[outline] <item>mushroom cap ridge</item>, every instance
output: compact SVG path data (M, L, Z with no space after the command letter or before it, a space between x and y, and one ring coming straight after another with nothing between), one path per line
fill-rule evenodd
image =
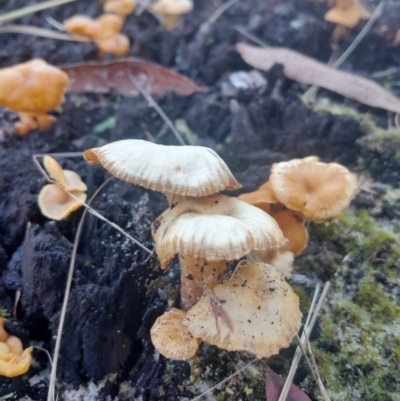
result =
M91 149L84 152L84 159L92 164L100 164L112 175L122 180L156 191L184 196L200 197L210 195L225 190L233 190L241 187L234 177L225 163L212 149L199 146L170 146L160 145L145 141L133 140L123 140L111 143L100 148Z
M276 221L269 215L260 209L234 198L221 195L214 195L208 197L191 199L180 203L169 211L161 215L153 225L153 235L156 245L156 252L164 269L168 262L175 254L190 255L196 258L203 258L207 261L229 261L241 258L253 251L259 251L279 247L286 242Z

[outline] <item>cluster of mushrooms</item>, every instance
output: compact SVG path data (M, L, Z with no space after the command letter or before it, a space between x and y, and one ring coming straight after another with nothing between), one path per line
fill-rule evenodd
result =
M25 135L30 131L37 128L45 130L50 128L55 120L54 116L49 116L47 113L59 106L62 102L64 98L64 93L69 81L68 75L58 68L50 65L43 60L39 59L36 59L7 68L0 69L0 106L5 106L10 110L19 114L20 121L14 124L14 130L17 135Z
M337 218L355 195L357 184L356 176L340 165L333 163L325 164L312 157L273 164L269 182L256 192L256 196L265 197L266 201L254 202L258 207L239 199L219 194L222 190L237 190L240 186L222 159L211 149L198 146L164 146L140 140L123 140L85 151L84 159L92 164L100 164L112 175L124 181L164 193L169 201L169 208L161 214L153 224L152 233L161 268L166 269L173 256L178 255L181 269L181 309L173 308L157 319L151 330L152 342L161 354L171 359L186 360L194 356L201 341L232 351L247 351L261 358L278 353L280 348L287 347L300 328L301 316L298 299L282 273L291 274L286 260L294 261L292 255L298 255L305 246L304 240L308 237L303 223L308 219L319 222ZM227 263L240 260L233 272L228 274Z
M128 37L120 32L126 17L136 9L136 0L107 0L104 5L104 13L96 19L83 15L76 15L64 21L64 27L67 32L78 36L91 38L96 44L99 50L99 58L105 53L110 53L119 56L124 56L129 52L130 44ZM158 0L151 8L152 12L160 16L167 30L171 30L178 26L180 16L190 12L193 8L193 0Z
M133 0L107 0L104 5L104 13L96 19L83 15L76 15L64 21L64 29L68 32L78 36L91 38L96 43L100 57L105 53L110 53L119 56L124 56L129 52L130 44L128 37L120 32L122 28L126 16L133 12L137 3Z

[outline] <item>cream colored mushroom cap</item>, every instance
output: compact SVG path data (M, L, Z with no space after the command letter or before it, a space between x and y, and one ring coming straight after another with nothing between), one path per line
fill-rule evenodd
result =
M183 311L175 308L172 308L171 310L158 318L154 324L150 332L152 342L156 349L163 355L168 358L176 360L186 360L194 356L197 351L199 344L199 340L193 337L188 328L183 324L183 320L187 314Z
M353 174L343 166L335 163L325 163L319 162L317 157L312 156L302 159L294 159L287 162L282 162L274 164L271 169L270 181L273 191L279 202L286 206L289 210L300 211L305 216L315 222L319 223L328 220L338 218L345 208L347 208L356 193L357 187L357 176Z
M208 197L191 199L180 203L169 211L161 215L153 225L153 235L156 245L156 252L160 260L162 268L166 266L168 262L175 254L188 255L198 258L203 258L207 261L229 261L241 258L255 250L264 250L281 246L285 241L284 237L275 220L269 215L260 209L234 198L221 195L213 195Z
M46 170L49 174L52 179L53 179L64 188L68 191L75 191L84 192L87 190L87 186L83 183L79 175L73 171L69 170L63 170L59 163L53 158L47 155L43 159L43 163Z
M65 218L82 205L78 201L73 198L62 188L56 184L48 184L42 188L39 194L38 201L39 208L44 216L54 220L61 220ZM86 194L79 191L72 191L70 192L83 202L86 202Z
M218 307L223 308L224 313L215 313L216 309L212 305L213 300L207 295L187 312L185 322L193 336L218 347L230 351L248 351L261 358L277 354L281 348L287 347L300 328L302 315L299 308L299 300L281 274L272 266L260 263L240 265L235 272L231 280L223 284L219 284L214 287L213 292L220 303Z
M154 12L162 14L179 15L189 13L193 8L193 0L160 0L155 4L154 4L152 8Z
M123 140L108 144L100 148L96 148L85 151L84 156L85 160L92 164L100 164L114 176L122 180L156 191L185 196L200 197L226 190L240 189L240 185L236 180L223 160L211 149L198 146L164 146L141 140Z

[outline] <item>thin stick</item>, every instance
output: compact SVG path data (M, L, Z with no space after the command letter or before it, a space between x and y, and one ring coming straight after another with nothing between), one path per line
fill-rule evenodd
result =
M181 145L185 146L186 144L181 135L172 122L157 103L155 101L149 92L145 90L137 80L132 76L130 76L131 81L132 81L139 91L145 98L151 106L155 109L165 122L174 134L178 141Z
M37 4L36 4L22 8L0 15L0 23L2 23L16 19L29 14L56 6L68 3L77 0L51 0Z
M236 30L240 33L246 37L259 45L264 48L268 48L271 46L269 46L264 42L260 39L255 36L242 27L240 26L235 26L235 30Z
M50 364L51 367L53 365L53 363L50 353L45 349L41 347L37 346L33 346L33 348L40 350L46 353L47 356L49 360Z
M331 68L338 68L351 54L370 30L380 15L382 11L384 4L384 0L382 0L376 8L367 23L354 40L341 56L332 64ZM313 85L303 94L303 99L311 99L315 97L318 86Z
M138 241L116 224L112 222L103 216L94 209L77 197L72 192L67 191L63 188L71 197L79 203L93 215L99 219L105 222L114 228L126 237L128 238L152 256L153 252ZM33 157L33 161L35 165L39 171L45 178L49 183L53 183L59 185L56 181L52 180L36 158L46 156L43 154L34 154ZM60 153L48 154L55 157L76 157L82 154L77 152L73 152L71 153Z
M65 292L61 312L54 351L53 362L51 372L47 401L54 401L54 396L57 366L62 334L71 287L78 247L84 221L89 209L85 209L82 215L78 225L71 257ZM110 177L98 188L88 202L89 205L103 188L111 181L113 177Z
M298 335L295 336L301 351L306 360L311 372L315 382L318 382L318 378L316 372L315 366L312 363L311 359L310 359L307 351L304 347L304 345Z
M313 367L315 374L317 377L316 381L325 401L331 401L326 389L323 383L319 373L317 364L314 355L313 356L311 345L308 336L305 336L306 346L306 353L308 356L308 360L312 361L310 366L312 366Z
M210 25L214 23L219 17L231 7L239 1L240 0L230 0L220 6L217 10L216 9L207 20L205 23L205 24Z
M66 32L66 30L63 24L53 18L49 15L45 15L45 18L48 23L57 29L62 32Z
M278 401L286 401L286 399L296 371L301 358L302 354L300 347L297 347L290 369L283 388ZM302 334L301 339L302 343L304 340L304 336L309 336L315 324L318 315L328 291L330 286L330 282L326 282L323 290L315 309L311 319L307 319L306 325ZM314 296L315 299L315 293Z
M34 26L22 25L16 25L10 24L8 25L0 26L0 33L17 33L43 37L48 38L59 40L67 41L84 42L92 42L91 38L81 37L65 33L58 32L51 30Z
M355 39L346 50L332 65L333 68L338 68L351 54L366 35L369 32L373 25L379 17L383 9L385 0L382 0L379 4L375 9L373 13L364 27L360 32Z
M248 363L240 369L220 382L203 393L197 396L190 401L194 401L198 400L218 387L234 377L243 371L252 364L258 360L256 357L255 359Z

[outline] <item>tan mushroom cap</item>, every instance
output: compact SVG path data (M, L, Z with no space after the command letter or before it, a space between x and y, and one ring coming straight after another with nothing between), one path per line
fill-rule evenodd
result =
M68 83L68 75L56 67L47 64L44 60L36 59L7 68L0 69L0 106L4 106L15 112L45 113L57 107L62 103L64 96L64 92Z
M78 209L82 204L73 198L62 188L56 184L48 184L41 189L38 199L38 204L43 215L54 220L61 220L67 217L74 211ZM83 202L86 202L86 194L79 191L69 191Z
M0 317L0 376L5 376L11 378L26 373L30 366L32 347L23 350L22 342L16 337L8 334L4 329L4 318Z
M169 211L160 216L154 225L153 234L156 245L156 252L164 269L168 262L175 254L188 255L198 258L203 258L207 261L229 261L241 258L255 250L262 250L282 246L285 240L279 227L273 218L261 210L237 199L221 195L215 195L207 197L192 199L180 203Z
M123 56L127 55L130 49L130 44L129 40L127 36L123 34L115 34L115 35L102 39L96 41L96 45L98 46L100 54L106 53L110 53L119 56Z
M188 328L182 323L186 315L184 311L174 308L171 309L171 310L158 318L157 319L152 328L150 333L152 342L156 349L165 357L176 360L186 360L194 356L197 351L200 341L192 336Z
M294 159L287 162L276 163L272 166L270 180L272 188L278 200L289 209L300 212L305 216L315 222L320 223L327 220L338 218L345 208L347 208L356 193L357 187L357 177L341 165L334 163L325 163L319 162L317 157L312 156L302 159Z
M193 0L160 0L152 6L153 11L157 13L164 14L176 15L180 15L188 13L193 9Z
M270 209L271 204L278 202L270 189L259 189L256 191L242 194L238 196L238 199L244 202L248 203L257 207L268 213Z
M95 29L96 21L91 18L87 16L83 15L76 15L64 21L63 24L66 31L79 36L90 36L89 32L91 32Z
M240 184L236 180L223 160L211 149L198 146L164 146L141 140L123 140L108 144L100 148L96 148L85 151L84 156L85 160L92 164L100 164L111 174L120 179L152 190L170 194L197 197L205 196L225 190L231 190L240 188Z
M115 14L103 14L96 19L94 25L89 27L88 32L87 30L88 35L92 37L97 40L106 39L115 35L119 33L122 28L124 20L122 16Z
M295 212L291 210L283 210L271 215L277 222L279 226L283 233L284 237L288 240L280 249L281 252L292 252L296 256L302 253L307 245L308 241L308 233L306 228L304 225L304 217Z
M357 0L338 0L336 6L328 11L323 18L327 21L342 25L349 28L353 28L358 24L361 19L369 19L371 15L369 11L362 7Z
M223 284L216 285L213 290L215 297L213 301L208 294L187 312L185 322L193 336L218 347L230 351L248 351L261 358L277 354L281 348L287 347L291 343L293 336L297 334L301 324L301 313L299 309L299 299L279 272L273 267L266 264L258 263L242 265L236 270L231 280Z
M105 12L110 13L114 13L125 16L128 15L133 12L136 6L136 4L135 0L107 0L103 8Z
M45 168L49 174L51 178L55 180L59 184L68 191L73 191L84 192L87 190L87 186L83 183L79 175L73 171L69 170L63 170L59 163L53 158L47 155L43 159L43 163Z

